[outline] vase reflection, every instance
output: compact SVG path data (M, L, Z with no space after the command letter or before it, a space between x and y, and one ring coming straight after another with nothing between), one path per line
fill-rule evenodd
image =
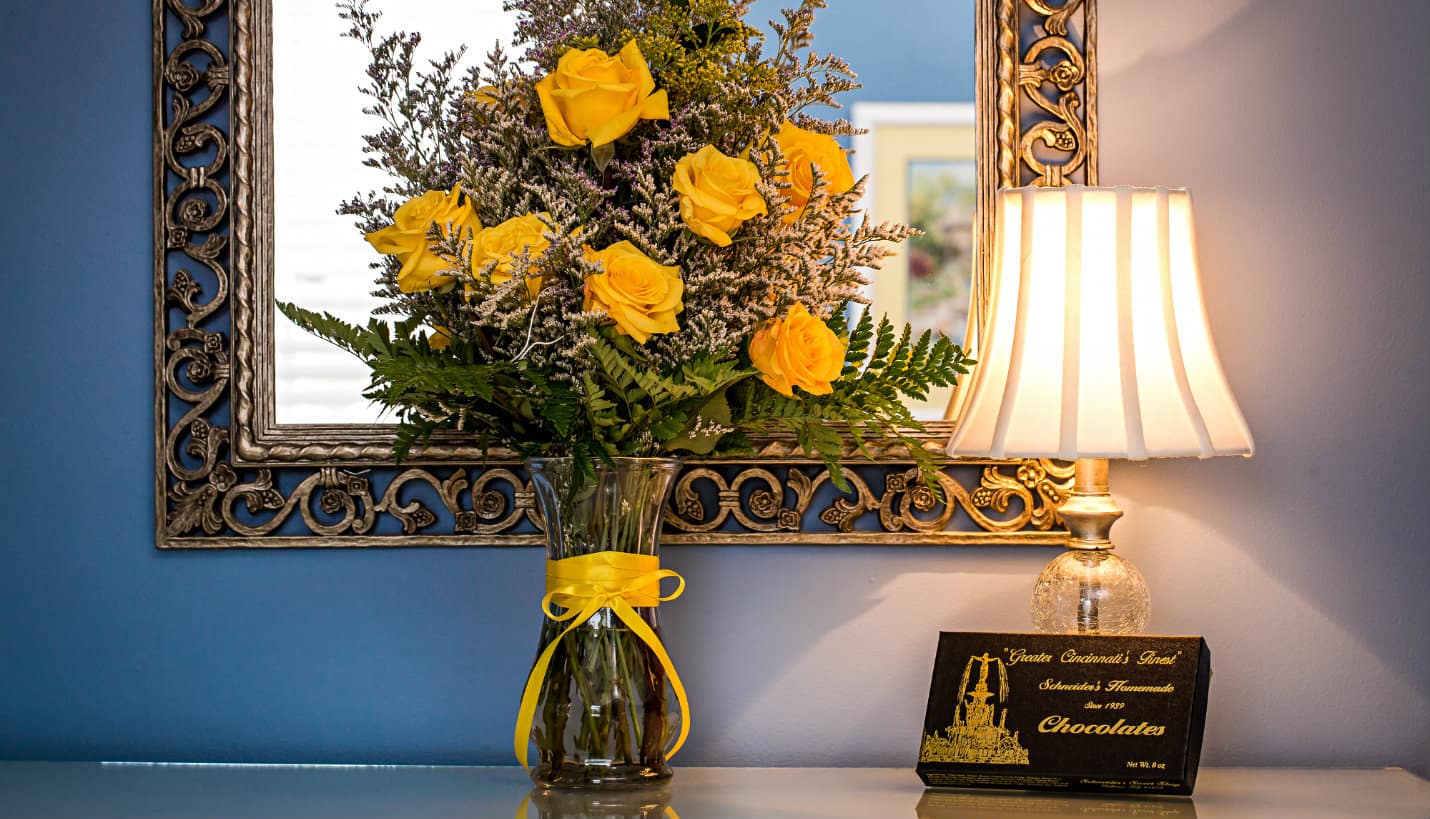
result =
M643 788L620 791L585 791L533 789L521 804L516 813L516 819L535 817L542 819L679 819L671 805L671 789L669 785L656 788Z
M1007 819L1011 817L1036 816L1046 819L1102 817L1161 819L1195 819L1197 812L1191 799L1176 797L1146 797L1096 794L1078 795L1002 792L977 793L973 792L928 790L921 797L916 809L917 819Z

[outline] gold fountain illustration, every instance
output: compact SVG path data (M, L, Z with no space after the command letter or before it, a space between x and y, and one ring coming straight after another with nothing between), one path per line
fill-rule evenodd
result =
M959 689L959 699L954 711L952 723L944 729L924 736L920 753L920 761L984 764L1029 765L1029 752L1018 742L1018 733L1006 730L1008 710L1008 683L1006 666L1000 658L985 654L971 656L965 666ZM996 695L987 686L991 666L997 671L998 691ZM971 691L968 687L974 662L981 664L976 684Z

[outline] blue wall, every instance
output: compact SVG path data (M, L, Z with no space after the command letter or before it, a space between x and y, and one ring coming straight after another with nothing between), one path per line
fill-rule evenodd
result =
M87 0L75 4L7 3L0 12L0 104L3 111L5 294L0 307L6 397L0 412L0 452L6 453L0 556L0 757L74 759L493 760L509 730L509 702L486 704L484 697L512 692L535 639L535 610L507 613L516 589L537 588L540 558L536 551L444 551L159 553L153 546L152 259L149 3Z
M1392 14L1358 14L1337 2L1103 0L1105 181L1191 184L1197 189L1212 319L1233 385L1262 444L1256 458L1114 468L1128 518L1119 526L1123 550L1142 566L1154 591L1154 629L1207 634L1217 662L1205 760L1208 764L1402 764L1430 774L1430 557L1418 517L1430 411L1424 320L1430 309L1424 217L1430 183L1417 136L1426 132L1426 87L1407 0ZM535 646L542 555L534 549L160 553L153 548L149 3L79 0L68 4L10 3L0 9L1 264L0 351L6 398L0 405L0 758L389 762L506 762L515 699ZM1026 597L1047 550L684 548L665 561L692 581L687 596L663 610L668 636L695 705L695 732L677 764L911 764L937 629L1024 628ZM879 52L922 76L941 68L936 50L906 47L904 37L927 33L914 22L874 39ZM845 50L882 97L916 99L856 54L853 39L822 25L818 48ZM1395 133L1382 126L1396 99L1407 104ZM1334 37L1335 53L1306 54L1305 44ZM834 0L831 17L863 2Z
M506 762L516 694L535 647L542 556L537 549L160 553L153 547L152 282L150 4L83 0L68 4L6 4L0 11L0 79L6 202L0 222L7 294L0 304L7 400L0 409L0 452L7 453L0 549L0 758ZM847 5L820 25L820 48L853 50ZM741 550L690 549L678 561L738 566ZM697 735L687 756L710 759ZM877 73L879 88L899 85L888 71ZM679 642L679 614L672 608L668 626ZM786 558L819 559L813 552L786 553ZM710 583L714 568L691 573Z
M890 102L971 101L974 96L974 0L834 0L815 17L813 50L821 54L835 54L849 62L862 86L840 101L847 108L850 103L860 100ZM756 0L745 20L768 31L768 21L782 21L779 9L798 4L787 0Z

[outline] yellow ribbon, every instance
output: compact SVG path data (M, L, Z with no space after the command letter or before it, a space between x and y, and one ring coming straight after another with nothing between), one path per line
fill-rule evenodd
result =
M541 653L532 669L522 695L514 737L515 752L524 769L529 772L528 749L539 692L556 649L564 637L604 608L608 608L650 648L664 668L680 708L681 722L679 735L665 755L670 758L681 748L689 732L690 712L685 691L673 664L658 635L635 611L635 607L655 607L684 593L685 580L674 571L660 569L658 557L618 552L605 551L554 561L547 561L546 592L541 601L542 611L555 622L571 622ZM679 584L671 594L661 596L659 585L664 578L676 578ZM564 609L560 614L552 610L553 604Z

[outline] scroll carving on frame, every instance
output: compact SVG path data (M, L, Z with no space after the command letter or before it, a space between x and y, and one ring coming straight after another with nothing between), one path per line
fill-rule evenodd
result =
M271 0L153 0L157 544L162 548L533 545L543 542L532 489L521 465L497 452L483 456L461 439L441 439L399 468L391 465L392 428L354 425L277 425L272 419L272 302L271 211L260 207L271 198L271 85L265 48ZM827 470L786 439L770 438L750 457L688 461L671 500L664 540L669 543L720 543L1057 545L1066 539L1054 512L1071 483L1072 466L1043 460L1003 461L942 459L938 497L917 480L907 450L875 443L872 461L848 452L849 491L836 489ZM979 205L974 314L983 312L993 195L999 186L1096 183L1095 0L976 0ZM940 453L952 433L953 422L934 422L920 440L926 449Z

